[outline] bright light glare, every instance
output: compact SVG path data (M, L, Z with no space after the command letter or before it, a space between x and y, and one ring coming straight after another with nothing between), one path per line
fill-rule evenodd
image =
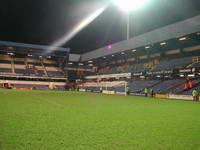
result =
M142 8L147 2L149 0L112 0L114 4L115 4L123 11L128 12Z
M83 29L87 26L92 22L106 10L107 6L108 5L106 5L102 6L102 7L98 9L94 12L90 14L86 17L81 20L70 32L65 34L62 38L54 42L51 46L51 48L47 49L46 53L44 54L47 54L52 52L56 50L56 47L59 47L63 45L68 42Z

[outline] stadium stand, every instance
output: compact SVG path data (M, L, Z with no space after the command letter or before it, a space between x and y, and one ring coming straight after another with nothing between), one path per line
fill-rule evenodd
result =
M139 94L144 94L144 88L153 89L154 93L159 94L167 94L165 93L172 94L190 94L193 89L198 89L200 88L199 83L200 85L199 80L193 80L194 83L198 85L191 89L189 89L185 91L184 88L184 83L187 81L184 79L175 79L171 80L131 80L127 82L123 81L117 81L107 82L89 82L83 83L79 85L79 89L81 89L87 91L99 92L101 87L104 90L119 92L125 92L125 88L126 86L129 87L130 91L130 93Z
M12 73L11 58L7 55L0 55L0 73L6 74L7 73Z
M41 60L37 59L23 58L11 57L7 55L1 55L0 58L0 74L11 74L12 72L12 75L21 76L39 77L43 77L58 78L64 78L66 77L62 70L62 69L57 66L55 61L44 61L44 65L43 62Z
M106 56L106 58L98 58L95 60L87 60L86 62L82 62L80 57L77 62L70 62L62 63L67 57L62 59L58 58L45 57L38 55L37 56L31 55L27 55L27 50L23 56L22 55L8 54L7 52L0 54L0 77L17 77L36 78L37 80L43 78L51 80L64 79L68 78L70 82L76 83L77 80L80 80L82 84L78 85L79 89L90 91L100 91L100 87L104 90L119 92L125 92L126 85L130 88L130 92L143 94L145 88L149 88L153 89L154 93L163 94L161 93L184 94L191 93L192 88L185 90L184 84L188 78L193 78L200 74L200 61L199 52L200 46L196 43L189 41L186 45L180 43L172 45L168 44L165 48L158 46L158 43L152 45L148 50L144 48L138 48L139 50L135 51L131 50L131 52L124 52L122 56L121 53L114 55L116 57ZM131 74L127 76L112 76L117 74ZM88 79L87 76L96 76L96 78ZM64 89L64 86L57 86L58 89ZM195 77L194 82L198 82L199 81ZM42 86L37 89L46 89ZM17 85L15 86L22 86L27 87L24 85ZM176 38L176 41L180 42ZM198 89L198 86L194 87ZM100 78L99 76L104 76ZM181 48L178 46L181 45Z

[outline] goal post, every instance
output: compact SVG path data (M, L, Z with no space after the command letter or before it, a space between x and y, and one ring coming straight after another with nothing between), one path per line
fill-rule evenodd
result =
M127 89L128 91L128 85L126 81L122 81L117 83L116 81L117 84L114 85L115 90L115 94L123 95L127 96L127 91L128 93Z
M124 83L125 90L124 88L125 94L126 97L127 95L127 91L128 93L127 88L127 82Z

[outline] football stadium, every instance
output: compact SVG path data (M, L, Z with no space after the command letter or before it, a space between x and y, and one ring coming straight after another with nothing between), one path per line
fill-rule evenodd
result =
M70 15L76 18L77 12L81 14L78 19L82 20L72 27L62 38L56 38L49 45L42 41L48 34L44 35L34 30L34 25L32 31L26 25L26 17L21 18L25 25L17 29L18 18L14 21L16 25L16 32L12 31L13 24L7 27L6 20L2 24L5 28L1 31L4 37L0 36L0 150L124 150L200 150L200 121L199 117L200 109L200 3L193 0L189 2L179 0L175 0L173 5L168 1L158 2L158 0L106 0L101 2L85 0L81 2L67 1L60 3L59 9L66 4ZM30 8L35 11L35 6L42 5L42 3L27 4L19 1L16 5L12 4L11 8L18 8L18 5L26 7L27 14L31 19L29 12ZM106 16L118 18L123 24L122 26L113 22L111 18L106 21ZM5 3L3 11L5 19L10 17L6 7L11 5ZM149 24L141 21L142 16L149 13ZM34 13L33 22L42 17ZM57 3L51 3L47 9L56 7ZM122 31L122 38L117 38L118 32ZM107 40L98 46L99 39ZM44 27L45 33L52 27ZM132 22L140 20L139 26ZM75 14L73 14L74 5L77 5ZM108 26L109 21L113 23L110 29ZM86 9L89 13L82 17ZM43 12L43 6L37 10ZM160 16L166 16L159 20L158 12ZM158 7L154 14L152 9ZM41 27L45 21L40 20ZM104 30L115 31L105 33ZM93 11L89 12L90 7L93 7ZM34 40L35 36L41 39ZM133 15L140 13L139 17ZM48 12L46 17L52 14ZM107 38L105 38L105 34L109 34ZM22 29L27 36L23 35ZM18 35L18 29L21 34Z

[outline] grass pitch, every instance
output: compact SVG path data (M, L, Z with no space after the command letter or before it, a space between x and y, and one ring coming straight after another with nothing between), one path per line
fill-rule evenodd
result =
M103 94L75 92L38 91L24 91L0 90L0 150L200 150L200 103L172 100L166 100L129 96L101 95Z

